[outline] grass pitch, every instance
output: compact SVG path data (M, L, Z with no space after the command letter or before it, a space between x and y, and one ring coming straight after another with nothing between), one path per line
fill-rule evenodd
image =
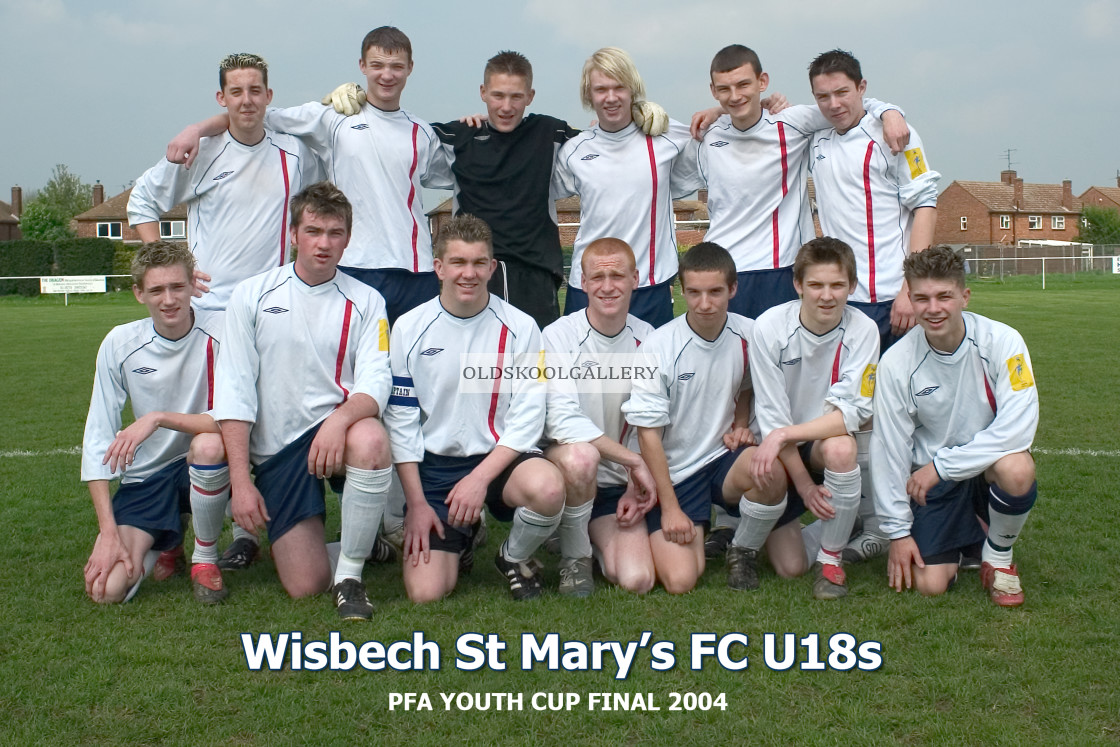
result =
M1094 744L1120 741L1120 606L1116 577L1120 522L1110 504L1120 482L1115 362L1120 330L1120 282L1109 276L1048 277L1045 292L1036 277L973 285L972 309L1017 326L1030 346L1042 402L1042 422L1036 442L1040 498L1015 553L1028 595L1024 609L1001 611L986 601L975 574L964 574L950 594L931 600L887 590L883 558L848 570L852 595L836 604L812 601L809 578L784 582L765 569L762 588L751 595L728 592L722 562L712 563L695 592L679 598L656 591L643 599L602 586L590 600L565 600L551 593L537 603L513 604L490 560L506 529L496 524L473 572L450 599L421 608L405 601L397 567L367 568L366 581L379 608L372 623L340 625L328 599L287 600L268 561L226 578L232 596L218 608L195 605L186 577L144 585L133 603L102 608L86 600L80 575L97 530L87 491L78 478L80 444L97 346L110 327L144 313L129 294L76 298L0 299L0 381L6 394L0 436L0 648L0 744L70 743L272 744L301 742L613 744L628 743ZM438 671L249 671L239 634L298 632L304 642L327 639L333 630L350 642L410 640L417 630L441 648ZM639 641L644 633L674 644L675 667L655 672L649 645L639 650L627 679L615 679L615 659L607 654L602 671L521 670L521 634L555 632L564 641ZM494 634L508 645L498 656L506 670L456 670L455 641L465 633ZM883 665L874 671L828 667L829 638L838 631L879 645ZM692 669L693 633L746 633L750 645L730 647L733 658L749 657L748 668L732 672L710 658ZM812 670L809 644L795 646L798 664L784 671L766 666L766 633L818 636L824 671ZM522 693L522 710L471 710L445 709L440 693ZM588 710L591 693L624 693L660 710ZM534 710L532 696L537 693L574 693L580 700L572 710ZM390 710L390 693L426 693L433 710ZM708 707L701 693L724 694L725 707ZM337 530L337 504L328 501L328 534ZM541 554L550 568L546 583L556 588L555 560ZM672 710L673 693L694 693L678 703L695 709Z

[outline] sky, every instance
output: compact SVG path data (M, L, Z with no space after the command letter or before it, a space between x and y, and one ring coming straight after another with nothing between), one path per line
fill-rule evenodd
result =
M815 54L840 46L859 57L871 96L900 105L923 140L928 164L942 174L941 189L954 180L997 181L1011 148L1011 165L1027 183L1072 180L1075 195L1092 185L1114 186L1120 166L1120 99L1115 90L1120 3L1113 0L1022 1L902 0L790 0L779 2L580 0L477 3L271 0L124 0L100 3L75 0L0 0L0 199L7 201L11 185L22 185L25 195L45 185L55 164L65 164L87 182L101 181L113 196L162 157L167 141L186 124L216 113L217 65L228 52L255 52L268 60L275 105L294 105L323 96L341 82L361 80L357 65L363 34L380 25L396 25L412 38L415 68L402 98L403 108L428 121L442 121L483 110L477 92L486 58L505 48L524 52L534 65L536 97L530 110L560 117L581 128L591 121L579 102L578 83L583 60L601 46L620 46L632 55L646 83L648 98L663 105L674 118L687 122L693 111L712 106L707 68L714 53L727 44L743 43L757 50L772 86L795 103L812 103L806 69Z

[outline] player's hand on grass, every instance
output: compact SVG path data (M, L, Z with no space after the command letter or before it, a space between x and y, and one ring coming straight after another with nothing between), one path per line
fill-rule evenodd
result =
M910 137L910 129L901 113L893 109L882 113L881 120L883 130L884 140L894 155L903 152L909 143Z
M309 472L319 478L329 478L337 474L342 474L345 470L345 449L347 426L338 419L328 416L321 426L311 444L308 455L308 468Z
M722 108L718 107L713 107L693 114L690 125L690 131L693 138L697 140L701 140L706 132L724 112Z
M489 483L471 472L460 480L452 489L445 501L449 508L449 516L448 523L455 527L464 527L472 525L479 519Z
M188 126L171 140L166 151L166 158L169 162L183 165L189 170L197 155L201 137L198 126L193 124Z
M896 540L892 540L888 560L888 580L889 586L899 592L912 587L912 565L924 569L925 565L913 537L908 536Z
M197 269L193 273L193 286L192 295L195 297L201 298L203 294L209 292L210 288L207 284L213 279L210 275Z
M929 490L936 486L941 480L932 462L913 472L906 484L907 495L919 505L926 506L926 496Z
M662 530L666 539L677 544L686 545L692 542L695 537L695 526L689 517L679 508L669 508L662 506Z
M915 326L916 320L911 301L905 286L892 303L890 319L892 333L897 336L904 334Z
M646 134L655 137L661 135L668 129L669 119L665 109L658 104L648 101L639 101L632 104L632 117L637 126Z
M160 412L151 412L141 417L124 429L118 432L103 457L102 464L108 464L112 472L123 471L133 463L137 448L159 428Z
M778 113L787 108L791 105L787 98L779 92L776 92L760 100L761 106L772 114Z
M321 104L332 106L336 112L348 116L352 116L358 113L366 101L366 94L356 83L344 83L325 96L321 99Z
M822 520L830 520L835 518L835 510L831 503L832 496L830 491L822 485L812 484L811 487L807 487L803 490L799 488L798 491L802 498L805 506L818 518Z
M234 486L231 490L231 508L234 521L245 530L258 537L260 529L265 528L270 518L262 495L251 481L243 485Z
M440 538L445 540L445 535L442 523L433 509L426 502L418 508L410 506L406 513L404 527L404 549L406 560L410 561L413 566L417 566L422 558L425 564L430 561L430 534L434 530Z
M103 532L98 534L93 551L84 569L86 593L96 602L104 601L107 581L110 573L118 562L123 562L127 576L131 577L133 573L133 565L130 555L120 539L118 533L114 532L107 534Z
M474 113L476 114L467 115L460 117L458 121L474 128L481 128L488 120L488 115L486 114Z

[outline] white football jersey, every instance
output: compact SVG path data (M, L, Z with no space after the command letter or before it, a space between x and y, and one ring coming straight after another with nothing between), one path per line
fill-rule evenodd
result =
M814 181L820 221L824 235L841 239L853 249L857 264L858 287L849 300L870 303L889 301L897 296L903 281L902 263L909 251L912 212L919 207L936 207L939 173L929 169L919 134L911 127L908 149L894 156L884 142L881 121L867 114L856 126L842 135L833 130L819 134L813 144L810 171Z
M402 109L386 113L367 103L357 115L347 117L318 102L312 102L287 109L269 109L266 120L270 127L301 137L322 160L329 180L345 193L354 208L353 234L340 264L365 269L399 268L414 272L433 271L431 234L422 199L422 187L450 189L453 185L449 163L431 126Z
M217 370L214 416L217 420L239 420L251 423L250 458L254 466L269 458L325 418L353 394L364 393L375 400L381 413L387 404L391 382L388 348L389 330L384 300L375 290L339 271L331 281L310 287L296 275L294 263L247 280L235 289L226 317L223 351Z
M222 136L201 139L197 158L190 169L164 160L141 175L132 189L127 207L130 226L160 220L160 215L181 202L188 203L188 239L198 269L210 275L209 292L191 302L198 308L224 310L235 286L243 280L289 262L289 201L304 187L318 180L320 169L313 154L294 137L267 130L261 142L250 146L239 142L226 131Z
M545 437L563 444L589 442L603 435L636 451L636 431L628 426L622 413L622 404L630 397L630 392L605 386L590 379L583 383L571 380L550 379L547 405ZM596 331L587 318L587 309L562 317L544 329L542 334L547 366L560 365L588 371L598 370L615 359L621 363L630 360L653 331L653 326L629 314L624 329L611 338ZM598 468L597 483L601 485L625 485L628 478L626 468L603 458Z
M636 256L640 287L669 281L677 273L677 250L672 200L690 195L697 187L696 144L685 125L671 120L668 131L657 137L647 136L633 123L618 132L607 132L597 126L581 133L563 145L557 157L553 182L555 197L579 196L581 212L568 283L578 289L581 285L581 253L592 240L605 237L619 238L629 244Z
M965 338L953 354L940 353L929 346L922 327L915 327L884 354L878 368L875 398L875 423L871 443L871 468L878 515L883 516L882 528L893 540L908 535L913 520L905 485L912 471L932 462L942 480L962 481L980 474L1003 456L1027 450L1032 445L1039 418L1038 396L1029 354L1021 335L1008 325L965 311Z
M437 296L401 316L392 328L393 390L384 420L390 436L394 462L422 462L425 452L454 457L484 455L501 445L523 454L536 448L544 429L546 389L544 380L527 375L516 376L508 386L485 386L486 392L459 392L462 377L487 376L491 367L538 366L543 357L539 330L532 318L491 294L486 308L470 318L461 318L446 312Z
M157 334L151 317L114 327L102 342L97 358L93 391L83 439L81 477L83 481L120 479L124 484L142 481L173 462L186 457L193 435L161 427L137 448L132 465L122 472L114 473L101 461L122 425L122 411L129 400L136 419L155 411L194 414L209 412L213 405L215 364L221 337L222 313L195 309L194 324L188 334L178 340L169 340Z
M628 423L634 427L664 428L662 440L673 484L679 483L727 451L722 440L733 424L737 398L751 387L749 364L749 339L754 320L729 312L726 324L716 340L708 341L693 332L684 314L656 330L643 344L642 351L658 369L654 379L636 381L630 398L622 408Z
M755 322L751 338L751 376L755 394L754 407L760 433L764 438L777 428L804 423L835 410L842 412L846 430L852 434L871 418L876 366L879 355L879 336L877 326L862 312L846 306L838 326L823 335L816 335L805 328L800 321L801 300L789 302L767 310Z

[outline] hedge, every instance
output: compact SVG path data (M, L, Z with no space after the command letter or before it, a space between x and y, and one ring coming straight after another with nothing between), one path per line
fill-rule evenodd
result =
M39 276L51 274L54 259L55 247L53 242L23 239L12 241L0 242L0 277L15 276ZM29 280L0 281L0 295L18 294L28 296L38 296L40 291L40 282L36 279Z

